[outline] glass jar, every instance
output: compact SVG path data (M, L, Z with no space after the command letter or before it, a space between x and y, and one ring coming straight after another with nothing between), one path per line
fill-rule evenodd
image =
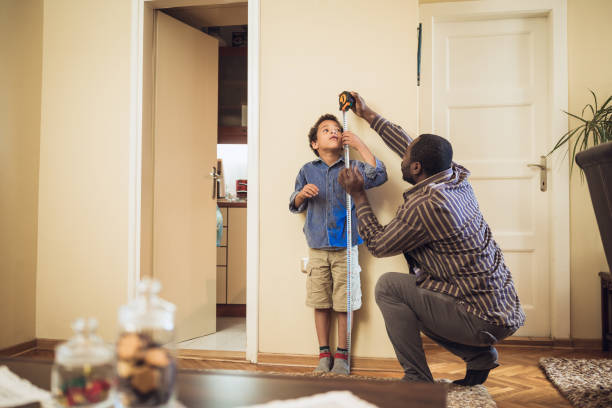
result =
M114 355L112 348L108 346L95 333L98 325L96 320L92 318L86 319L79 318L73 322L72 328L76 334L68 341L58 346L55 353L55 361L52 371L51 386L52 394L57 404L62 407L107 407L112 406L114 399L115 382Z
M119 309L119 318L120 334L116 345L119 404L125 407L172 407L175 396L176 366L174 336L174 318L175 306L157 296L161 288L160 284L157 280L143 279L139 284L137 298Z

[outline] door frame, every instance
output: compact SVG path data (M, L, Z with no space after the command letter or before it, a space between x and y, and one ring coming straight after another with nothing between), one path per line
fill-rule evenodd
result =
M130 138L130 167L128 182L131 190L128 201L129 217L128 254L129 259L128 278L128 300L134 298L140 275L141 229L142 141L143 86L144 12L145 7L154 9L171 7L223 5L238 3L245 3L246 0L131 0L132 8L132 22L130 64L131 69ZM259 274L259 106L260 94L259 90L260 44L260 0L248 0L248 35L249 39L248 60L248 158L249 204L247 208L247 287L246 330L247 338L246 359L257 363L259 318L258 314Z
M434 22L476 20L486 18L547 17L550 46L548 72L550 80L549 93L549 127L550 131L549 146L554 146L556 139L568 130L568 122L563 112L568 110L567 6L566 0L515 0L511 2L504 0L489 0L487 1L464 1L460 2L423 4L419 6L419 12L423 35L427 45L422 47L422 61L421 74L424 79L418 91L418 128L432 129L432 116L426 117L420 106L430 106L429 111L433 113L433 95L431 85L432 71L433 27ZM570 286L569 168L567 155L556 155L548 176L550 183L550 216L551 220L549 229L550 243L550 319L551 337L555 339L570 339L570 333Z

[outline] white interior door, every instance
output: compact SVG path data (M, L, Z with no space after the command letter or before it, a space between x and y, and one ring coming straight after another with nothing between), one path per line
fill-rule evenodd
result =
M218 85L218 41L211 37L157 10L156 20L154 159L153 275L163 283L162 296L177 306L176 326L178 342L215 332L216 328L216 200L213 194L213 180L210 174L216 163Z
M454 151L454 160L472 171L471 181L483 214L504 254L505 260L511 272L527 317L526 324L516 335L550 337L549 206L547 192L540 191L540 170L527 164L540 162L540 156L546 154L549 137L549 111L548 68L549 48L546 18L529 18L434 22L432 26L432 50L423 54L431 56L431 60L423 63L432 70L424 74L421 99L428 102L420 105L420 133L436 133L451 140Z

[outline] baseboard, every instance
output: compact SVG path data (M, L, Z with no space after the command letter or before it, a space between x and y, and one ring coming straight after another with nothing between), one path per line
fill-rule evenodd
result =
M246 362L246 352L232 351L210 350L188 349L178 349L178 358L185 359L195 359L199 360L220 361L235 361Z
M14 357L25 352L37 348L37 340L33 339L28 341L17 344L0 350L0 356L5 357Z
M40 350L53 351L54 351L57 346L62 343L66 341L67 340L49 339L37 339L36 342L36 348Z
M216 317L246 317L246 304L217 304L216 311Z
M316 367L318 363L318 356L314 355L280 354L278 353L258 353L257 365L276 366L309 367ZM367 371L404 372L396 358L351 357L352 368L358 370Z

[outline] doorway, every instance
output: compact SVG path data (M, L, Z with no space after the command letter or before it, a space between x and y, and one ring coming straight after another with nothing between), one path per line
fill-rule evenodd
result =
M155 9L145 2L143 25L143 147L141 255L141 275L149 275L163 282L162 297L177 305L177 340L179 349L242 352L246 352L246 255L247 191L238 191L247 180L247 15L247 3L240 3ZM216 228L215 213L222 214L222 222Z

